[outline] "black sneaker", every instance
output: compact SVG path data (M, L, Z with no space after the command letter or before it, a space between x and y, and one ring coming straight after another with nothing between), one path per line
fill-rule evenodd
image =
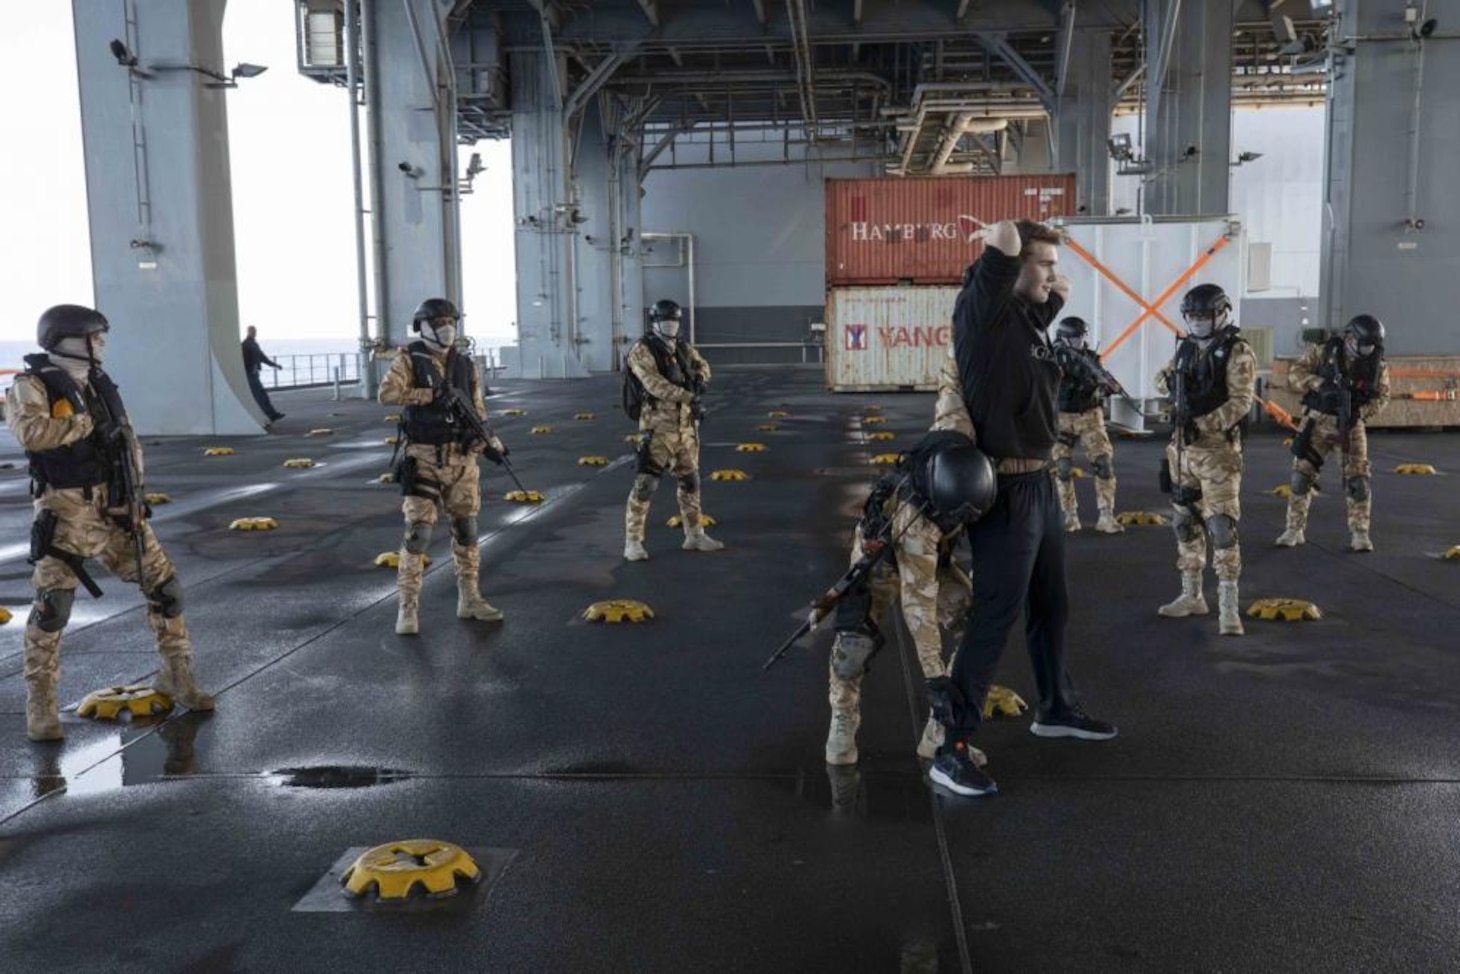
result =
M998 790L996 782L974 763L966 746L959 744L941 750L935 758L929 774L930 780L961 796L974 797L995 794Z
M1071 737L1087 740L1103 741L1115 738L1118 734L1117 728L1113 725L1089 716L1078 706L1074 706L1057 715L1037 716L1030 729L1034 735L1048 738Z

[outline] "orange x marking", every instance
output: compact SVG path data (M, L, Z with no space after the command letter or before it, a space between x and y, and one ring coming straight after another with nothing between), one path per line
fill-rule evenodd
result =
M1142 312L1102 353L1107 356L1135 333L1148 318L1153 316L1174 333L1180 335L1181 331L1158 310L1173 294L1190 280L1218 252L1229 242L1225 234L1218 237L1208 249L1151 303L1148 303L1073 239L1066 239L1066 245L1121 291L1143 308Z

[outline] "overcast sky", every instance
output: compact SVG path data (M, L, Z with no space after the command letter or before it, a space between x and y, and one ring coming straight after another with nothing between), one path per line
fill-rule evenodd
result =
M338 338L350 347L358 333L347 95L340 89L308 80L297 74L292 2L237 0L229 4L224 28L225 64L246 61L270 66L267 72L229 93L228 109L241 324L257 324L263 337ZM7 136L0 157L0 270L0 340L33 341L37 313L54 303L93 303L71 2L46 0L35 3L5 3L5 31L0 34L0 130ZM512 343L515 297L509 149L506 142L484 142L475 147L488 167L463 202L464 301L471 333L488 346ZM305 261L297 248L279 243L309 240Z

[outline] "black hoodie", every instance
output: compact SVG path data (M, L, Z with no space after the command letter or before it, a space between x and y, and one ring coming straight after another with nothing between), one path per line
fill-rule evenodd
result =
M980 448L996 459L1048 459L1057 436L1057 395L1061 374L1045 332L1065 303L1057 293L1042 305L1034 305L1012 293L1022 266L1021 258L1009 256L993 247L986 247L979 260L967 269L953 312L953 341L963 397L972 418Z

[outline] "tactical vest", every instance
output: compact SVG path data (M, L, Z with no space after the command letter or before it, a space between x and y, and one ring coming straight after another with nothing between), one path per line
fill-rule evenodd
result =
M1102 405L1103 395L1100 387L1094 378L1094 373L1066 370L1062 378L1058 395L1058 405L1061 413L1084 413ZM1082 356L1093 361L1096 366L1100 365L1098 353L1091 349L1079 349L1069 348L1069 354Z
M103 484L108 480L109 460L103 436L108 426L108 416L112 424L126 423L127 415L115 385L105 373L95 368L91 371L88 387L82 388L65 370L51 362L47 354L25 356L25 374L39 379L47 390L51 415L56 418L90 412L93 417L94 429L91 435L66 446L42 451L27 451L31 475L37 493L46 488L84 488Z
M688 390L693 390L693 369L686 343L678 340L671 351L666 342L655 335L647 335L641 341L649 350L654 357L656 368L662 377L672 384ZM651 406L657 406L658 400L645 390L643 399Z
M462 442L467 434L461 424L451 420L446 409L434 402L426 405L409 405L402 410L402 430L407 441L414 444L443 445ZM405 349L410 355L414 388L434 388L442 379L436 370L436 361L425 342L414 342ZM469 402L475 402L472 393L473 370L470 360L452 348L447 355L443 369L445 380Z
M1360 356L1350 364L1343 336L1332 336L1324 345L1322 384L1318 390L1306 393L1302 400L1303 405L1315 411L1323 412L1320 406L1324 399L1323 393L1336 391L1338 384L1338 375L1346 376L1349 382L1353 413L1357 416L1359 410L1377 396L1377 387L1383 360L1381 355Z
M1220 408L1229 398L1226 374L1228 364L1237 344L1241 341L1239 329L1229 326L1213 341L1204 353L1197 342L1188 338L1181 340L1173 368L1183 376L1187 409L1192 418L1206 415Z

